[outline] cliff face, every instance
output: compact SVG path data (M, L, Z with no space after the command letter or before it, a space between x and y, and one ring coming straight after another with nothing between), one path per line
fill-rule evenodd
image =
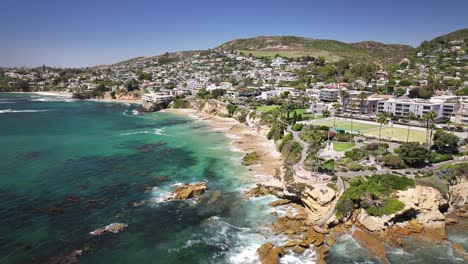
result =
M137 109L138 111L143 112L154 112L159 111L163 109L167 108L167 104L162 104L154 103L143 101L142 105Z
M468 178L466 177L460 177L456 184L453 185L449 187L450 197L450 205L452 209L456 207L459 207L464 206L468 204Z

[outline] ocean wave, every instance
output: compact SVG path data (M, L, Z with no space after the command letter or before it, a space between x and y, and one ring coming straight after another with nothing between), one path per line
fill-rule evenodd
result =
M135 132L122 133L119 135L123 136L127 136L141 134L148 134L151 132L149 131L137 131Z
M6 109L2 109L1 111L0 109L0 114L7 113L29 113L42 112L46 112L50 110L20 110Z

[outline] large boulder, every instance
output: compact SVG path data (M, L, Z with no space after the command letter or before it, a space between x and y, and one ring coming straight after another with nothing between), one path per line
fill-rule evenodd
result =
M274 244L270 242L267 242L257 249L257 252L259 256L259 258L262 264L276 264L279 262L279 258L285 255L285 250L281 247L274 247Z
M113 223L101 228L97 229L94 231L90 232L90 235L94 236L98 236L109 232L114 233L118 233L125 229L128 225L123 223Z
M367 249L375 256L385 263L388 263L386 252L385 244L381 241L363 230L358 229L354 231L353 236L361 245Z
M172 200L184 200L196 197L198 197L206 191L208 187L207 186L206 182L198 182L200 183L192 184L184 183L174 189L172 193L174 195L169 199Z

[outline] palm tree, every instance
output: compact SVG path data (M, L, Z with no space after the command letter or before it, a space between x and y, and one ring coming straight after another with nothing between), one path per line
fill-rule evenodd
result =
M434 111L430 111L425 114L424 114L422 118L426 121L426 140L427 148L430 149L431 140L430 135L430 130L432 131L431 127L433 122L437 116L437 115Z
M339 110L340 111L341 106L340 105L338 102L334 102L332 106L333 106L334 110L333 116L334 118L333 122L334 120L333 126L334 124L334 129L336 129L336 114Z
M350 140L351 142L353 138L353 111L356 106L356 103L353 101L349 104L351 111L350 117L351 121L351 130L350 128L351 132L350 130L351 135Z
M377 191L372 191L374 192L364 192L364 194L360 197L362 205L366 207L372 207L370 206L380 207L383 205L383 201L384 201L382 194Z
M367 99L368 95L367 93L363 92L362 92L358 95L358 100L359 98L360 102L361 113L364 113L363 108L364 110L364 101Z
M389 122L388 118L388 116L389 118L388 113L384 112L384 113L379 114L377 118L377 122L380 124L379 133L379 144L381 140L381 134L382 126L383 124L387 124Z
M346 109L346 100L349 96L349 95L346 90L340 90L340 96L342 109L343 113Z
M416 120L417 118L417 117L413 112L409 112L407 117L408 121L408 127L407 138L406 142L409 142L409 138L410 132L411 122L412 120Z

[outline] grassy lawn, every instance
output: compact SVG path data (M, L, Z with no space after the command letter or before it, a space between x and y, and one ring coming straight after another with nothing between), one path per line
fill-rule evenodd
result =
M370 129L379 127L377 126L379 125L375 125L364 123L354 120L353 123L353 131L359 132L361 131ZM351 129L351 123L350 121L336 120L336 128L340 129L344 129L346 131L350 131ZM333 123L333 119L329 120L326 120L314 122L313 125L323 125L333 127L334 121Z
M381 132L381 136L384 137L389 137L397 140L406 142L407 136L407 129L403 128L398 128L394 127L392 128L388 127L388 128L383 127ZM415 130L411 130L410 132L409 141L414 141L424 143L425 141L426 133L425 131ZM364 132L363 133L363 134L368 135L378 136L379 134L379 129L378 129L370 131Z
M278 105L264 105L257 107L256 110L262 112L266 112L271 111L279 107Z
M350 142L333 142L333 147L335 151L344 151L355 146L355 144Z

